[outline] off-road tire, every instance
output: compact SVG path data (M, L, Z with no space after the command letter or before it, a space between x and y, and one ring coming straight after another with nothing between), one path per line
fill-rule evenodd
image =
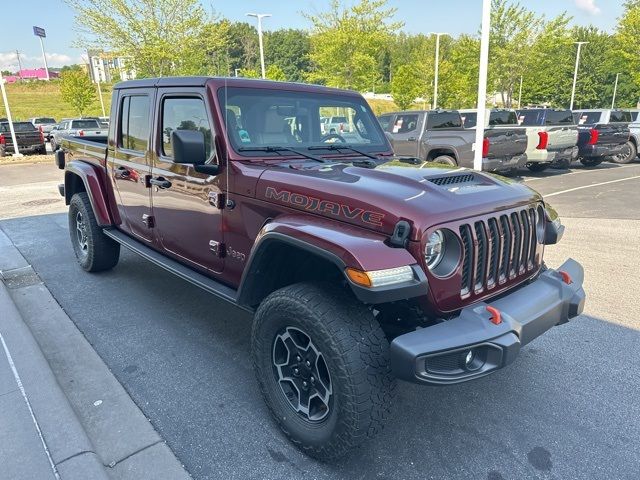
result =
M293 444L312 457L325 461L340 457L380 431L389 413L396 386L395 378L391 374L389 363L389 344L380 326L369 309L352 297L350 292L325 283L300 283L285 287L270 294L260 305L256 312L252 332L251 350L253 363L262 394L277 424ZM296 411L282 390L276 374L274 345L277 336L288 328L303 330L323 357L331 379L332 395L326 415L322 420L313 421Z
M531 163L527 163L526 166L531 172L541 172L545 170L550 167L551 163L545 163L533 162Z
M88 196L86 192L80 192L73 195L69 207L69 228L72 246L79 264L86 272L97 272L112 269L119 261L120 245L104 234L102 228L98 225ZM80 240L78 232L78 219L81 219L86 237L85 241Z
M431 160L435 163L445 164L446 165L457 166L457 162L456 162L455 158L452 157L448 155L440 155Z
M569 169L571 165L571 160L566 158L565 159L559 160L554 162L551 166L551 168L556 169Z
M579 158L581 164L588 168L595 167L602 163L604 159L596 157L592 158L589 157Z
M627 141L625 147L627 149L627 155L616 155L611 157L610 160L615 163L620 164L627 164L635 160L638 154L637 147L632 141Z

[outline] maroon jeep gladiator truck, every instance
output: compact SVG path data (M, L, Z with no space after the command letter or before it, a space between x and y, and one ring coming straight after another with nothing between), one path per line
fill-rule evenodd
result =
M122 245L190 283L254 314L250 352L260 388L275 421L290 440L308 454L325 461L340 456L380 430L392 406L397 379L428 385L451 385L486 376L512 363L522 347L543 333L581 314L584 305L583 268L571 258L555 271L543 263L544 247L560 240L564 229L556 214L534 190L512 180L452 166L416 166L415 159L394 157L390 144L367 103L359 93L317 86L246 79L196 77L132 80L114 86L108 137L64 139L55 161L64 171L64 183L59 188L68 205L71 242L81 268L91 273L114 268ZM341 133L322 133L321 118L338 115L347 118L350 126Z

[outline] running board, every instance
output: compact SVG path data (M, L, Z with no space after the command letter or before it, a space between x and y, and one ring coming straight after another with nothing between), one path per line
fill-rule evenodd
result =
M210 293L239 307L248 312L254 312L250 307L239 305L237 302L237 291L198 272L144 245L118 230L114 229L103 229L104 234L130 250L173 274Z

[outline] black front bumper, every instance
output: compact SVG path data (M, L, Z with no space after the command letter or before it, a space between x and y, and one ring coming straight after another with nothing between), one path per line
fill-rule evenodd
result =
M520 348L556 325L562 324L579 315L584 307L585 293L582 287L584 275L582 266L570 258L557 270L547 270L540 274L536 280L488 304L483 302L464 308L457 317L439 324L402 335L392 340L390 352L392 370L398 378L411 382L435 385L455 384L485 376L511 363L519 353ZM491 307L500 313L501 323L495 324L490 320L493 315L486 308Z

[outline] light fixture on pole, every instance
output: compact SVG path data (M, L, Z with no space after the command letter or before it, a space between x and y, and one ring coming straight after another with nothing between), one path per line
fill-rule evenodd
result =
M264 59L263 39L262 28L262 19L273 16L270 14L248 13L245 15L257 18L258 22L258 30L259 44L261 67L261 74L263 79L266 78L265 64Z
M577 77L581 48L583 44L588 44L589 42L581 41L573 43L578 45L574 72L573 83L571 97L570 105L569 110L573 110Z
M46 77L47 82L50 80L48 67L45 53L44 49L43 40L46 36L46 33L44 28L33 26L34 35L38 37L40 41L42 54L45 69Z
M479 70L478 94L477 103L477 118L474 148L474 159L473 168L478 171L482 170L483 151L484 139L484 124L486 116L486 97L488 66L489 42L490 24L491 0L483 0L482 14L481 35Z
M434 82L434 86L433 103L432 108L435 109L437 108L438 91L439 62L439 55L440 37L443 35L448 35L448 33L442 32L431 32L429 33L436 36L435 61Z
M620 75L620 73L616 73L616 77L614 86L612 102L611 107L612 110L614 108L617 91L619 77Z

